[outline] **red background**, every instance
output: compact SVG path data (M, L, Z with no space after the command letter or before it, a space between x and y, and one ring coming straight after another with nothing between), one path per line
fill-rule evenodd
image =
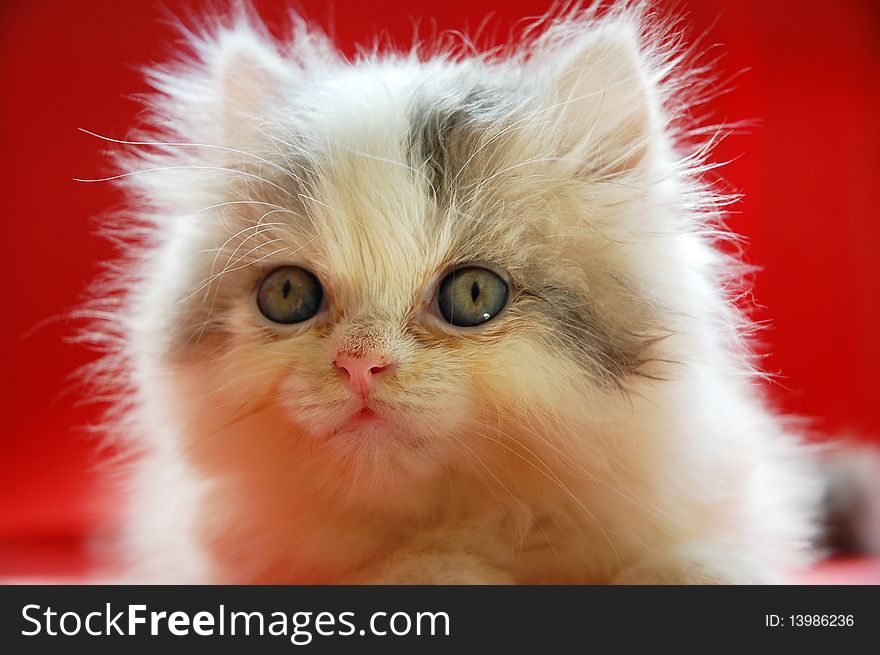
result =
M76 130L80 127L123 139L139 108L130 95L145 90L137 67L166 57L174 33L166 16L207 7L207 2L90 0L7 0L0 9L0 109L2 254L0 344L2 350L0 464L0 574L75 574L87 563L80 548L84 533L113 506L94 483L95 442L84 429L98 414L68 377L93 355L63 340L77 329L72 321L51 319L76 308L100 261L113 255L110 246L95 235L93 218L122 200L112 185L75 183L73 177L99 177L108 172L102 143ZM880 138L880 4L872 0L769 2L762 0L682 0L659 5L685 17L692 38L707 32L703 42L723 57L718 64L724 77L749 69L737 77L732 90L711 102L712 121L760 119L760 126L725 141L715 156L734 160L721 171L731 187L746 194L728 223L747 238L746 257L763 268L755 285L756 318L773 321L764 332L767 370L781 375L768 391L782 410L810 417L823 432L875 440L880 431L876 376L880 366L878 339L880 260L875 254L880 230L875 216ZM472 31L492 12L502 36L517 19L545 12L548 1L426 0L337 2L303 1L297 5L306 15L326 27L347 54L383 30L397 43L410 43L414 17L434 18L439 28ZM283 3L255 2L270 22L286 14Z

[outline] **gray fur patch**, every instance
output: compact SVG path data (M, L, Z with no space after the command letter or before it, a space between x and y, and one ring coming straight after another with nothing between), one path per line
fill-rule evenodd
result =
M643 358L644 349L657 338L618 331L603 323L587 299L575 291L553 286L546 286L536 290L523 290L523 296L534 299L530 309L543 317L550 330L548 340L554 349L559 349L573 359L599 382L610 387L622 388L626 378L640 373L641 366L647 361Z
M481 167L475 156L481 148L500 128L503 118L511 113L512 106L511 99L498 89L473 89L457 103L438 104L426 98L417 99L410 112L410 132L408 136L407 148L412 165L425 172L431 196L440 207L447 206L456 190L467 187L469 179L474 179L469 170L479 171Z

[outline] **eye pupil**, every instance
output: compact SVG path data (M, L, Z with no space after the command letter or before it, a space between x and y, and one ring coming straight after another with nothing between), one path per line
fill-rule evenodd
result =
M475 266L467 266L452 271L442 280L437 297L437 308L444 319L451 324L460 327L471 327L479 325L493 318L505 308L509 294L508 285L499 275L488 269Z
M302 322L311 318L317 314L321 307L323 296L323 290L319 281L312 273L300 267L294 266L284 266L269 272L262 281L257 293L257 302L259 309L264 316L275 323L290 324Z

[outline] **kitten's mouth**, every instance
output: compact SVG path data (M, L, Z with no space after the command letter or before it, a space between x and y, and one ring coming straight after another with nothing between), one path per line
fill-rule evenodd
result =
M326 414L326 420L334 422L324 429L320 423L314 424L313 435L329 441L336 441L344 446L347 452L353 452L363 447L375 457L380 453L388 454L390 450L403 448L408 451L418 448L422 445L424 439L418 426L407 414L407 408L381 400L370 398L352 402L347 408L340 408L332 414Z
M366 440L380 440L375 443L394 443L403 438L409 438L409 433L413 431L406 418L405 409L384 401L371 398L355 400L350 398L348 405L333 409L317 404L315 408L323 410L310 421L308 415L296 411L292 417L295 422L301 425L318 437L329 439L340 437L347 439L354 439L356 444Z
M344 427L359 429L369 427L378 427L388 423L387 417L373 402L365 401L360 408L355 411L344 423Z
M369 422L380 419L370 407L365 406L355 413L350 420L353 423L358 423Z

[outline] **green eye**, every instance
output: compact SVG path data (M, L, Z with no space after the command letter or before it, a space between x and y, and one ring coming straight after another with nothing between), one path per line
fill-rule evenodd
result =
M463 327L476 326L489 320L499 313L506 305L509 293L508 285L499 275L487 269L478 267L465 267L456 270L447 275L441 283L438 294L438 306L442 315L450 324Z
M316 277L305 269L295 266L285 266L271 271L262 281L258 290L257 301L260 310L266 318L276 323L289 324L302 322L314 316L320 309L323 296L323 291L320 283Z

